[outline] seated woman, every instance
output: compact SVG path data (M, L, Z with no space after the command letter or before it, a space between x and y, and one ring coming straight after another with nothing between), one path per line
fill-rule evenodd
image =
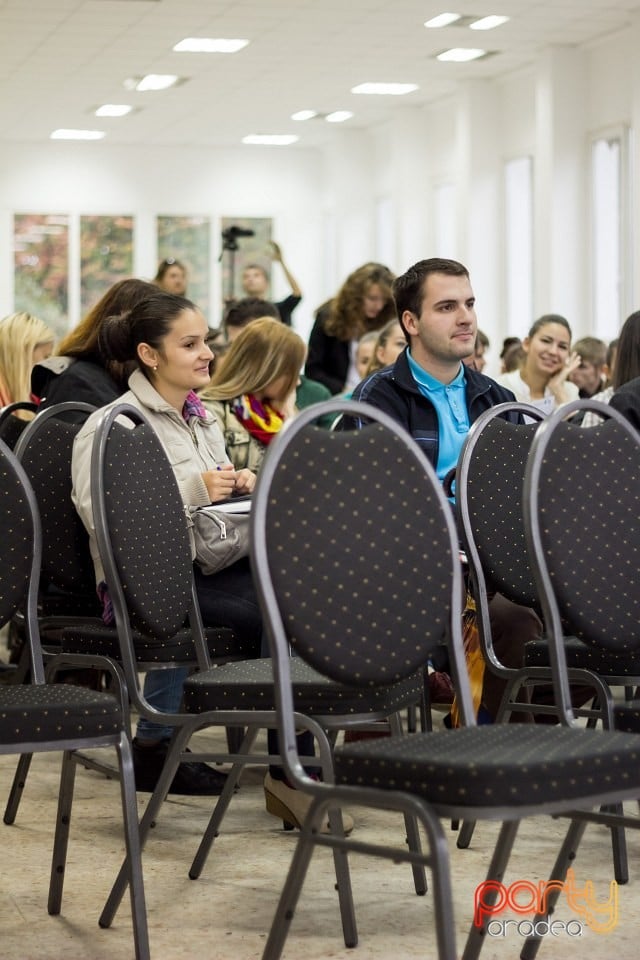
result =
M518 401L530 403L538 407L545 413L550 413L557 407L578 398L578 387L567 378L580 366L580 356L571 350L571 329L565 317L554 314L547 314L536 320L522 344L524 355L518 369L498 376L497 382L511 390Z
M222 364L200 396L206 408L214 415L221 426L227 451L236 470L247 468L258 472L268 445L287 419L295 415L296 390L306 351L305 343L294 330L270 316L251 321L233 341Z
M157 432L170 458L185 504L202 505L228 498L233 491L251 492L256 478L249 470L235 471L225 452L223 437L214 419L205 411L193 390L208 384L212 353L206 342L208 330L204 317L190 301L153 288L127 312L102 319L98 337L98 353L107 362L125 366L133 362L136 368L129 379L129 391L115 398L107 407L124 400L142 411ZM228 626L253 640L256 657L261 647L262 623L247 558L207 578L194 568L203 621L205 625ZM90 458L94 431L100 412L94 413L80 430L74 444L72 471L74 502L89 534L99 590L104 591L104 576L95 542L90 493ZM140 718L134 745L137 789L153 790L162 767L172 729ZM150 670L145 677L145 696L157 708L170 713L179 709L186 670ZM203 763L181 764L171 792L210 795L222 792L224 776Z
M378 333L374 343L373 353L366 368L366 376L394 363L407 345L407 341L400 323L396 317L387 323Z
M3 386L0 397L0 405L21 401L34 401L31 390L31 376L34 365L50 356L54 345L54 333L42 320L26 312L17 312L0 320L0 382ZM32 414L25 414L25 419L30 419Z

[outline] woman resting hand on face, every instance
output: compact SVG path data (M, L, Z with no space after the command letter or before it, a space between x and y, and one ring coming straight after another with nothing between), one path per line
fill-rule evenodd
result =
M518 401L530 403L548 413L578 397L578 387L567 379L580 365L580 356L571 352L571 329L566 319L560 315L548 314L536 320L522 344L524 355L518 369L501 375L496 379L500 384L512 390Z

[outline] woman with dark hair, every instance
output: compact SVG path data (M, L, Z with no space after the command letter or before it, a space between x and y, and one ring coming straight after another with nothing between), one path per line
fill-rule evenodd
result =
M626 415L637 428L640 423L640 400L636 399L634 404L633 398L639 385L630 383L640 377L640 311L636 311L625 320L617 340L617 349L616 360L611 377L610 385L600 392L594 395L591 399L605 403L610 403ZM602 421L596 413L586 412L582 422L582 426L593 426ZM635 406L635 418L628 413ZM622 387L626 387L624 392L620 392Z
M157 290L153 284L134 278L128 278L115 283L90 310L79 324L59 342L55 356L34 365L31 376L32 393L38 398L42 409L61 402L74 401L84 402L100 407L120 396L127 388L127 379L133 365L121 363L104 355L99 346L100 333L106 318L128 311Z
M567 377L580 366L580 356L571 350L571 329L567 320L558 314L548 314L536 319L522 345L524 353L518 369L498 376L497 382L512 391L518 401L530 403L547 413L578 397L578 388Z
M107 409L122 400L138 408L150 422L164 446L186 506L201 506L227 499L235 492L250 493L256 476L248 470L235 471L225 451L223 436L214 418L204 408L194 391L209 384L209 364L214 356L207 343L209 329L201 312L187 299L163 293L153 286L152 292L127 312L103 319L99 339L99 354L112 362L135 367L129 379L129 390L106 405ZM255 656L259 655L262 636L262 622L248 562L247 557L209 577L194 567L199 602L204 625L228 626L254 642ZM89 534L98 591L105 601L105 616L109 616L108 590L95 540L90 487L91 448L96 425L105 407L90 416L76 437L72 458L73 501ZM140 718L134 743L134 759L137 789L152 790L161 771L172 729ZM178 711L187 669L150 670L145 677L145 694L149 702L166 712ZM221 793L225 776L203 763L181 764L171 787L173 793L209 795Z
M367 263L357 269L348 276L336 296L318 309L314 325L310 335L305 373L309 377L324 384L334 395L352 390L360 380L356 367L356 353L359 340L367 332L380 329L396 315L391 286L394 276L388 268L379 263Z

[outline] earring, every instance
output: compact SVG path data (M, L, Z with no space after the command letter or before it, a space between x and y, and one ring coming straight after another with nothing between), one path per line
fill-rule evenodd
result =
M152 369L155 371L157 371L158 367L158 364L154 364L156 365L153 365Z

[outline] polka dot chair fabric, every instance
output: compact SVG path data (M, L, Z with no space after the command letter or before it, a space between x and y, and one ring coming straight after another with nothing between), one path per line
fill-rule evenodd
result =
M113 693L100 692L66 683L44 682L44 668L36 615L36 609L41 551L41 533L35 495L19 462L4 443L0 440L0 529L2 533L3 561L0 567L0 623L5 623L19 607L24 610L32 683L0 684L0 753L21 755L16 780L10 794L4 818L8 825L14 821L31 753L46 751L64 751L48 905L49 913L60 913L75 773L72 751L82 748L115 747L118 755L131 893L131 900L137 960L149 960L149 950L131 748L125 692L114 673ZM92 665L100 669L101 661L92 658Z
M252 559L262 605L273 646L276 682L279 688L279 726L288 777L313 797L306 829L301 831L264 953L271 960L280 956L318 835L314 829L330 806L375 805L419 816L431 847L423 857L433 870L434 910L440 960L457 958L447 867L448 848L441 819L493 819L516 822L526 815L570 812L574 806L586 809L640 794L640 741L633 735L615 731L517 724L475 725L464 661L461 621L462 580L455 527L436 475L410 436L389 418L361 403L330 401L300 415L270 444L254 494ZM408 677L444 636L447 640L467 724L460 728L346 743L335 748L335 785L302 779L296 757L290 649L325 676L359 685L365 691ZM388 849L341 837L334 842L342 850L382 855L394 861L421 855L414 846L410 855L390 835ZM515 832L501 830L494 854L482 859L491 866L488 880L500 879L506 869ZM312 418L339 412L340 405L348 421L366 423L360 431L325 434L313 425ZM467 956L478 956L485 930L471 928ZM577 849L582 825L571 835ZM331 834L318 841L332 846Z

